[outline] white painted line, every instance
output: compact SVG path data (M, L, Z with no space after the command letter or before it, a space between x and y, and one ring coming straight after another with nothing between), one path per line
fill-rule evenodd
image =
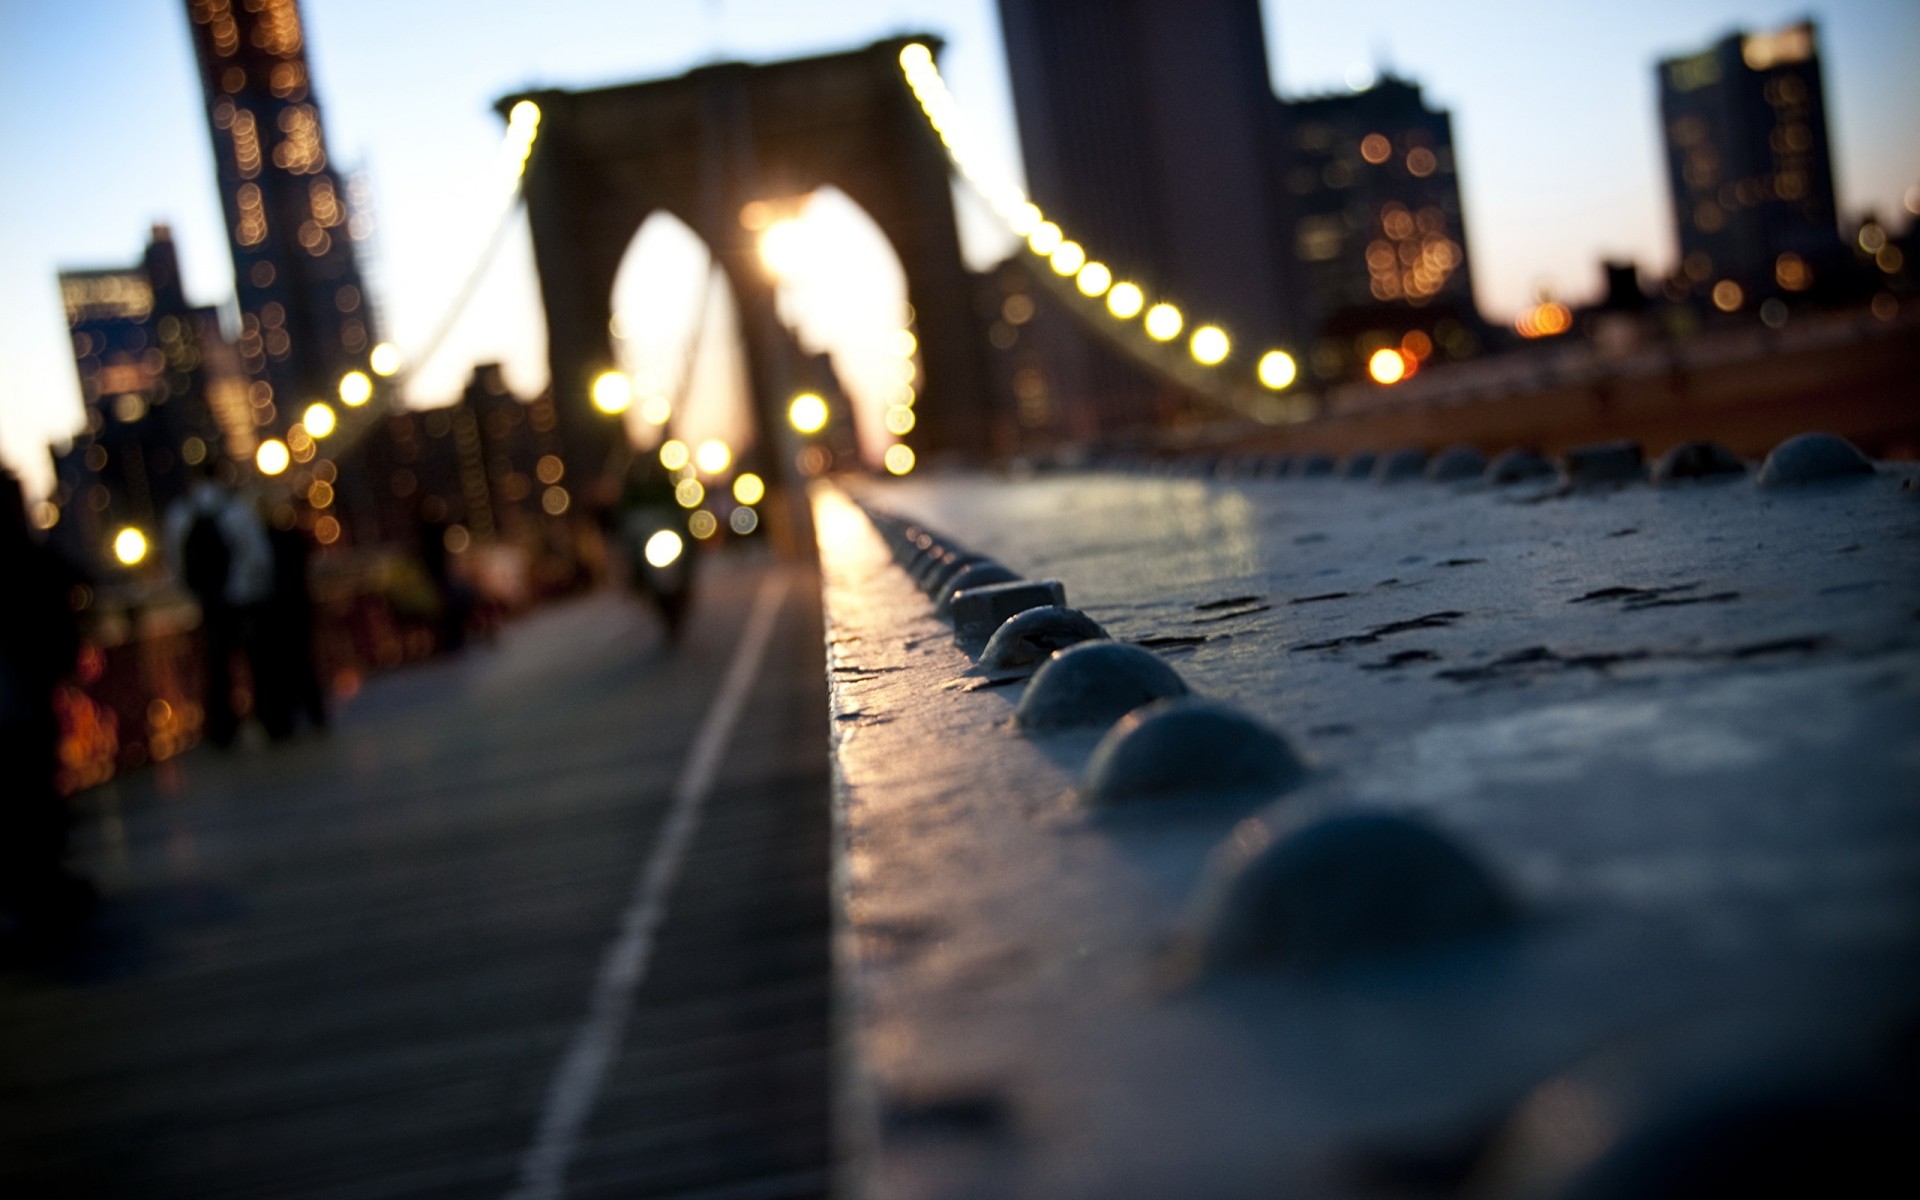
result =
M584 1018L550 1084L534 1143L523 1157L519 1184L510 1194L511 1200L556 1200L563 1195L566 1172L607 1073L620 1048L633 997L645 977L656 933L665 918L667 901L717 773L721 757L753 687L789 584L786 572L777 570L762 582L719 690L696 735L691 751L674 788L669 811L622 916L617 935L605 951Z

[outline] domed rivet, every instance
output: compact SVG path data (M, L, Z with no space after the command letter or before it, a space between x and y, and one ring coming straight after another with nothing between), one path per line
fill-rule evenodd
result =
M1127 713L1105 734L1089 760L1082 788L1083 795L1095 805L1112 806L1175 798L1247 799L1275 796L1305 779L1306 769L1286 739L1269 727L1222 703L1197 697L1180 697L1151 703Z
M1420 477L1425 468L1426 458L1424 451L1414 447L1405 447L1387 454L1376 462L1370 477L1376 482L1387 483L1400 482Z
M943 560L947 553L946 549L936 540L923 547L914 546L899 562L903 568L917 583L930 565Z
M1455 445L1444 450L1433 458L1427 465L1424 477L1431 482L1454 482L1477 478L1483 475L1487 467L1486 459L1477 448L1466 445Z
M1108 636L1102 627L1079 610L1056 606L1043 606L1024 610L1007 619L994 631L980 657L980 667L993 672L1008 673L1035 667L1054 652L1084 641L1105 640Z
M1347 812L1311 821L1276 838L1260 818L1251 818L1234 831L1205 888L1198 949L1202 964L1214 967L1262 965L1312 972L1357 960L1423 951L1500 928L1515 919L1516 905L1480 862L1445 835L1417 818L1385 812Z
M1111 641L1086 641L1057 652L1037 670L1015 710L1018 724L1030 729L1108 726L1130 711L1152 701L1187 694L1189 689L1179 675L1155 654L1139 647Z
M1873 475L1874 465L1850 442L1838 436L1824 433L1804 433L1788 439L1777 446L1768 454L1756 478L1756 483L1763 487L1771 487L1838 480Z
M1023 580L964 588L953 593L949 605L957 642L971 652L980 650L1004 621L1023 611L1044 607L1065 607L1065 588L1058 580L1028 581Z
M956 550L936 564L931 564L922 572L917 581L924 592L937 598L952 578L965 568L978 563L991 562L986 556L963 550Z
M965 565L948 575L940 586L929 594L936 596L935 613L943 619L950 617L952 597L956 591L993 584L1018 581L1020 577L1010 569L992 559L980 559Z
M1489 483L1502 485L1555 475L1556 470L1552 462L1545 457L1531 450L1513 448L1501 452L1488 464L1483 477Z
M1664 485L1686 480L1713 478L1729 479L1745 473L1745 463L1724 446L1712 441L1692 441L1673 446L1658 459L1652 468L1650 477L1656 485Z
M1645 469L1642 449L1639 442L1623 439L1574 448L1567 451L1563 457L1561 474L1564 483L1575 486L1637 481L1645 478Z

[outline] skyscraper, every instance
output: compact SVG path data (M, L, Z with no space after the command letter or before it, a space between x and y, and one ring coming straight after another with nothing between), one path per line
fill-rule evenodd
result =
M999 0L1028 184L1037 203L1113 269L1178 302L1196 320L1218 319L1246 345L1276 345L1292 350L1323 383L1353 376L1374 349L1392 345L1447 357L1470 356L1480 344L1448 113L1426 107L1417 84L1391 77L1357 93L1284 102L1272 90L1259 0L1202 0L1177 6L1150 0ZM1100 354L1085 351L1081 377L1098 377ZM1071 365L1055 364L1066 391L1075 387Z
M353 248L357 227L343 186L330 164L306 56L302 24L296 0L185 0L201 75L219 185L228 228L241 321L238 348L270 430L283 432L311 401L332 399L345 372L364 368L375 339L370 310Z
M1688 289L1709 294L1720 307L1732 308L1757 291L1804 291L1839 251L1834 191L1815 26L1809 20L1769 33L1733 32L1707 50L1659 63L1660 104L1682 278Z
M1276 224L1268 165L1274 104L1257 0L1195 0L1177 5L1151 0L1000 0L1000 14L1029 190L1038 204L1116 273L1184 309L1193 321L1219 321L1249 346L1283 344L1297 331L1276 266ZM1122 424L1141 421L1158 408L1146 378L1072 331L1061 330L1045 357L1064 397L1091 397L1105 419Z
M57 521L54 534L64 550L81 562L100 562L112 531L123 524L154 533L167 507L184 492L192 468L224 447L231 456L243 459L252 453L254 424L246 377L240 373L213 307L190 307L181 288L177 258L168 227L156 226L141 263L121 268L62 271L59 277L87 422L71 448L55 457Z
M1313 333L1306 362L1317 377L1328 380L1356 374L1373 350L1395 345L1418 356L1467 357L1478 348L1478 333L1449 114L1426 107L1418 84L1389 76L1358 92L1288 101L1277 168L1284 171L1291 232L1287 240L1288 270L1308 308L1307 321Z
M1175 6L1151 0L1001 0L1000 9L1028 181L1036 201L1096 253L1187 307L1197 317L1217 317L1253 338L1272 338L1285 322L1281 288L1273 273L1268 134L1274 103L1257 0L1195 0Z

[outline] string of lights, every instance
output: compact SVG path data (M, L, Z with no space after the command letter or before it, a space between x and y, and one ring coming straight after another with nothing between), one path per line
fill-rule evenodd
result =
M1219 324L1209 322L1190 327L1187 315L1169 299L1153 297L1141 283L1122 277L1045 214L1021 188L992 167L950 93L926 44L915 42L904 46L897 57L903 76L955 169L1045 266L1032 274L1098 335L1141 364L1231 408L1265 421L1299 420L1311 415L1312 404L1301 397L1278 397L1296 382L1299 371L1294 357L1284 349L1270 348L1255 357L1251 377L1240 367L1234 336ZM1185 355L1174 349L1185 333Z
M524 176L538 133L541 114L536 103L524 99L511 108L498 159L504 181L499 213L482 249L440 321L416 353L406 356L391 342L378 343L369 351L367 369L347 371L337 385L339 403L349 410L362 410L373 398L377 387L374 377L391 380L395 391L404 388L410 376L434 358L479 289L524 200ZM376 424L370 417L344 416L323 400L308 404L301 421L289 429L285 440L267 438L256 448L255 467L265 477L281 476L295 463L313 458L315 441L335 437L333 453L337 456L355 443Z

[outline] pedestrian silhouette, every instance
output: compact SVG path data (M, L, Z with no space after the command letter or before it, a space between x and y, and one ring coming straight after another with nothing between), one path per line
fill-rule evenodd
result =
M282 505L275 513L267 535L272 557L272 590L260 613L257 692L260 717L270 736L278 740L292 735L299 718L304 717L315 730L326 729L328 720L314 656L314 609L308 575L313 542L299 527L291 506Z
M54 687L72 671L79 652L79 626L68 598L82 578L54 552L34 539L28 528L21 489L13 474L0 470L0 607L0 909L30 941L56 935L91 907L92 887L65 867L71 817L57 786L60 726L54 705Z
M244 655L256 690L263 674L260 641L262 615L273 589L272 553L263 523L253 505L219 478L218 468L209 462L166 518L167 545L174 570L198 603L202 613L203 695L206 739L215 746L230 746L237 735L239 722L234 706L234 658Z

